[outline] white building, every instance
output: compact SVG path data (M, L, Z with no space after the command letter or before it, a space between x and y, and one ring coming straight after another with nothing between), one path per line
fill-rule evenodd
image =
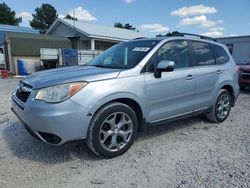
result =
M146 36L138 32L114 27L110 27L83 22L65 19L57 19L48 30L45 34L53 35L62 36L66 37L70 39L72 43L72 47L79 50L100 50L102 51L107 49L117 43L130 40L137 38L145 37Z
M234 59L237 64L245 64L250 63L250 35L246 36L237 36L227 37L217 38L216 40L226 45L228 48Z

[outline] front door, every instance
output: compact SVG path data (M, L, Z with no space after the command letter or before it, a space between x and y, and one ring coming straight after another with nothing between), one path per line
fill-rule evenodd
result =
M192 114L193 109L194 97L194 81L192 69L189 68L189 52L188 45L187 41L183 40L174 40L166 43L153 55L146 66L144 75L145 79L145 87L147 106L147 121L152 123L158 121L176 117L187 114ZM157 62L159 62L162 60L169 60L175 62L175 68L173 72L162 72L161 78L155 78L153 69L157 66Z

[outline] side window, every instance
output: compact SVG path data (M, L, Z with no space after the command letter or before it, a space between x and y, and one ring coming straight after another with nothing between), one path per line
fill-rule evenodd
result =
M212 45L213 48L215 53L218 60L218 64L222 64L227 63L230 59L227 53L223 47L216 45Z
M210 65L214 65L215 63L215 58L212 50L209 44L201 42L198 42L190 41L190 46L192 54L192 59L195 66L201 66Z
M189 66L189 53L188 42L184 40L178 40L174 41L171 41L166 43L158 49L156 53L151 57L148 63L145 68L145 72L150 72L154 71L157 65L160 61L165 60L174 61L175 63L175 68L184 68Z

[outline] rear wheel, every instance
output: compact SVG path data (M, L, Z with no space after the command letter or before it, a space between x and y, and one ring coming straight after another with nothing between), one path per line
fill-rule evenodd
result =
M99 110L94 116L90 125L88 133L87 144L91 151L98 155L102 157L109 158L115 157L121 155L128 150L133 143L137 135L138 128L138 124L136 115L134 111L128 106L124 104L116 102L113 102L106 105Z
M232 99L231 95L227 90L223 89L219 91L219 93L216 101L211 112L206 115L207 119L209 120L217 123L222 122L226 120L230 112L232 104Z

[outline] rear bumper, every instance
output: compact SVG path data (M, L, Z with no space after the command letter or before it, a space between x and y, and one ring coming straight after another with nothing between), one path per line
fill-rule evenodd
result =
M40 101L33 100L29 100L25 103L23 103L16 98L15 95L12 95L12 110L16 116L20 119L24 126L27 130L32 136L41 140L49 144L56 145L60 145L70 141L82 139L86 138L89 124L91 119L88 115L88 111L84 108L78 104L74 102L69 99L61 103L54 104L50 104Z

